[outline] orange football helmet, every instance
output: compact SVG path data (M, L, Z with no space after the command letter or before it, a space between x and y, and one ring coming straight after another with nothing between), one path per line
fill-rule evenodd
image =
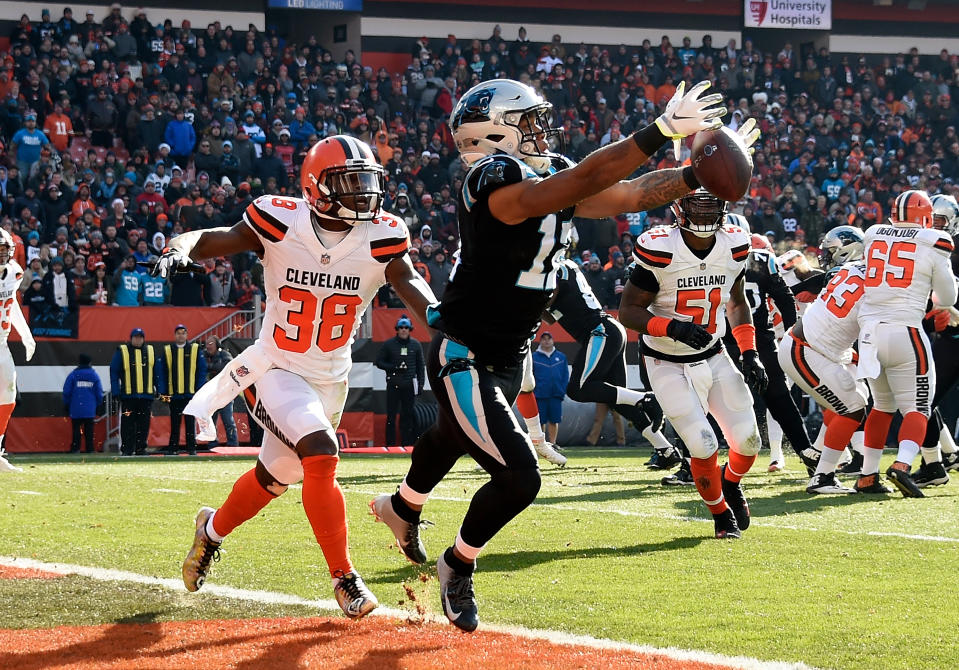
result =
M761 235L757 233L751 233L750 238L750 243L751 249L757 249L769 251L773 251L773 248L769 239L766 235Z
M301 185L303 197L317 216L340 219L352 224L374 219L382 203L385 186L385 171L376 159L369 145L353 137L337 134L317 142L306 155L301 170Z
M926 192L917 190L906 190L896 198L891 219L892 225L918 225L923 228L931 228L933 221L933 207L930 197Z

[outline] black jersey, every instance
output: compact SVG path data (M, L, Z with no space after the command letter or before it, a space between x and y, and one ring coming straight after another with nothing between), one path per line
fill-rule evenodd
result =
M557 286L554 298L549 307L550 314L576 341L584 342L606 314L602 309L599 301L591 289L587 280L576 263L567 259L558 264L556 273L557 277Z
M782 316L784 328L789 329L797 320L797 309L793 295L779 271L775 256L771 252L760 249L751 249L745 273L745 293L752 312L754 325L758 329L772 329L773 325L770 310L770 298Z
M517 225L507 225L490 214L488 198L497 189L527 179L535 179L539 176L522 162L508 155L493 155L476 162L466 175L463 188L458 197L459 254L438 309L442 319L440 326L449 336L465 344L475 355L477 360L489 365L514 365L522 360L556 284L555 265L562 260L569 242L573 207L552 214L530 218ZM572 165L566 158L558 157L553 162L551 174Z

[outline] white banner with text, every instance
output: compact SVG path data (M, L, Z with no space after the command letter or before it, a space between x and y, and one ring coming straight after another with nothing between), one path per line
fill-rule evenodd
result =
M745 28L800 29L831 30L831 0L744 0L745 8Z

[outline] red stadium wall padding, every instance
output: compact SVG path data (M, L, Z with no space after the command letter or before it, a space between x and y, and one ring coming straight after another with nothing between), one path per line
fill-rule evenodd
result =
M69 452L72 436L72 424L68 417L18 417L10 420L4 440L4 446L10 453ZM105 438L105 426L103 422L94 424L95 448L99 451ZM85 449L85 441L81 440L81 449Z
M346 432L349 435L350 447L356 446L365 447L367 442L374 440L374 424L380 424L384 422L375 420L375 416L373 412L344 412L338 428Z
M378 71L380 67L385 67L387 71L392 73L399 72L405 72L407 68L411 63L412 59L409 52L403 53L399 53L368 51L363 51L363 64L372 67L374 71Z

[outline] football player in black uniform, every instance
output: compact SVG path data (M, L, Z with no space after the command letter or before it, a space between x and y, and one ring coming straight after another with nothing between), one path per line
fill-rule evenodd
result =
M536 453L510 409L521 385L523 359L556 284L555 269L569 244L573 215L591 218L657 207L692 190L698 184L689 167L652 172L631 181L622 181L668 141L721 125L720 95L704 95L708 82L699 83L687 92L682 84L656 121L623 141L604 146L576 165L552 151L562 129L552 129L552 107L534 89L519 82L504 79L481 82L465 93L453 109L449 123L462 159L470 167L457 200L461 249L442 300L430 309L429 322L436 330L426 368L440 408L437 422L416 443L410 469L396 494L379 496L370 503L373 514L389 526L406 557L419 564L427 559L417 531L423 504L462 454L470 454L490 475L490 480L475 493L454 544L438 557L437 568L443 611L455 626L471 632L479 623L473 588L474 561L488 540L535 499L541 485Z

